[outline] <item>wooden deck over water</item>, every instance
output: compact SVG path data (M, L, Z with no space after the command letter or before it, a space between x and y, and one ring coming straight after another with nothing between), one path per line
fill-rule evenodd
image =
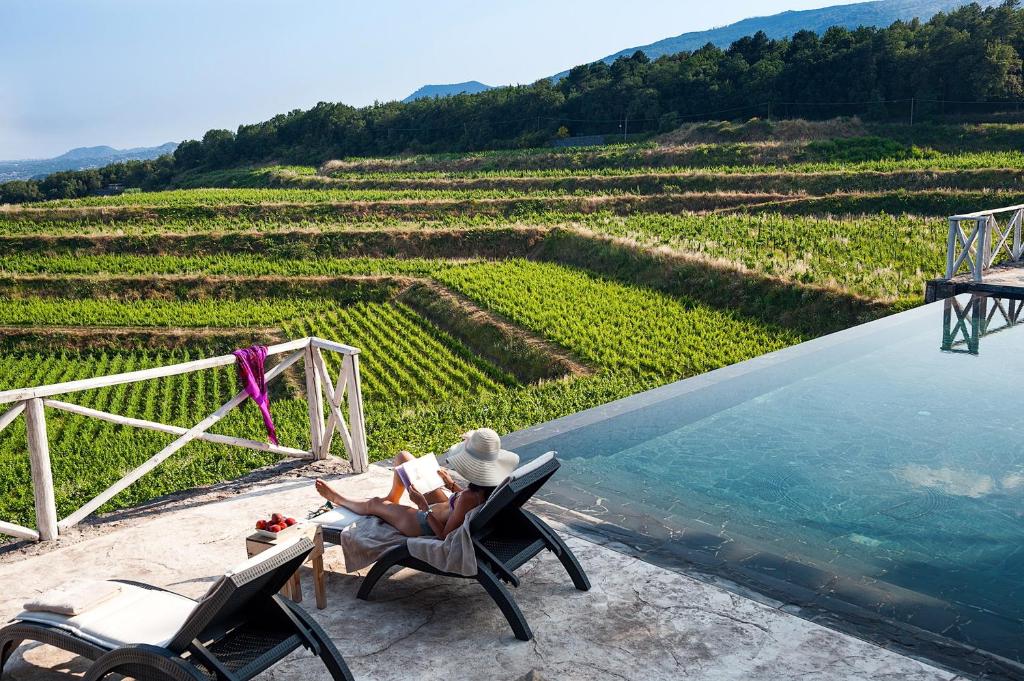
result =
M998 296L1015 297L1024 297L1024 262L994 267L985 271L983 281L977 282L973 280L973 276L969 273L959 275L951 279L935 279L927 282L925 297L926 302L932 302L964 293L985 293Z

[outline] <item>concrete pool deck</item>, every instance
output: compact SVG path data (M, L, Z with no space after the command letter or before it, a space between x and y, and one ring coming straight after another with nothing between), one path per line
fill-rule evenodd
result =
M585 680L698 678L704 680L776 679L949 681L964 678L687 576L629 557L611 547L570 535L567 540L594 584L591 592L576 592L557 559L546 553L522 569L522 587L512 591L535 633L533 642L517 642L496 606L475 582L402 571L377 586L369 603L354 598L362 575L345 573L340 548L327 548L327 609L315 610L309 567L302 569L303 604L332 637L358 679L390 680L428 678ZM298 517L319 503L310 479L326 468L314 463L273 478L225 485L110 516L63 537L51 546L31 545L0 552L0 619L7 621L33 596L73 578L123 578L149 582L194 597L203 593L218 574L246 558L244 540L256 518L278 510ZM25 643L8 666L7 679L30 681L66 679L65 672L83 673L88 661L46 646ZM280 681L310 681L330 678L320 662L303 651L295 653L265 675ZM391 473L378 465L364 475L330 475L346 494L368 496L386 493Z

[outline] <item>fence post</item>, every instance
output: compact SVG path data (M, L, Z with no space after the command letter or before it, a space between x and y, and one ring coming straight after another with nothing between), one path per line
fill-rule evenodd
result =
M975 253L974 270L973 275L974 281L979 282L983 281L983 274L988 262L990 246L989 241L988 216L976 219Z
M947 244L947 254L946 277L948 279L952 278L955 274L953 270L956 259L956 238L960 222L950 217L949 222L949 228Z
M1012 247L1013 251L1013 260L1018 262L1024 259L1024 243L1022 243L1022 221L1024 221L1024 209L1018 209L1015 216L1014 223L1013 243Z
M368 467L368 453L362 397L358 354L347 355L345 360L351 363L350 381L348 388L349 421L353 450L350 454L350 461L355 473L364 473Z
M306 394L310 427L311 449L314 459L326 459L327 453L322 451L322 445L324 437L325 425L323 411L321 382L315 366L314 353L318 353L319 349L313 346L311 341L306 347L304 353L304 366L306 385Z
M46 541L55 539L58 535L56 507L48 442L48 437L43 402L41 398L33 398L26 401L26 429L34 494L36 524L41 540Z

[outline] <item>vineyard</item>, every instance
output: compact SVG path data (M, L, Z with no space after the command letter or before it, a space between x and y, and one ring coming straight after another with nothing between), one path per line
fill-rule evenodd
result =
M321 167L275 166L187 173L169 190L0 207L0 389L55 383L223 354L238 346L314 335L359 347L370 457L381 460L400 448L436 452L472 426L512 431L755 356L922 302L924 282L940 273L944 260L946 215L1024 198L1024 159L1017 125L962 130L958 141L943 145L937 132L922 146L901 129L861 130L861 136L758 139L725 124L643 144L333 161ZM52 410L47 413L59 514L76 508L173 439ZM190 428L238 390L234 371L228 368L68 395L66 400L96 409ZM111 501L104 510L126 507L163 494L233 478L278 461L276 455L194 441ZM0 433L0 520L34 524L23 418ZM310 446L301 364L287 371L270 398L283 445ZM215 432L262 440L259 412L248 403L217 425Z

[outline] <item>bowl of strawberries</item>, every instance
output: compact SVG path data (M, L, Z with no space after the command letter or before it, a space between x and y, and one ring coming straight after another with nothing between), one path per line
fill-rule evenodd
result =
M269 538L277 538L279 533L296 524L297 520L293 517L288 517L281 513L275 512L267 519L261 519L257 520L255 527L259 535Z

